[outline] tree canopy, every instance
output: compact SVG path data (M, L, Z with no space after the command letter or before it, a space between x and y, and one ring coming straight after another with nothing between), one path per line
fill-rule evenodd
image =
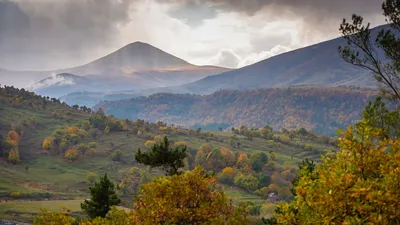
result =
M110 207L119 204L121 201L115 192L115 188L113 183L109 179L105 173L104 177L100 178L100 182L95 182L93 186L89 187L90 199L85 200L81 205L82 210L85 211L90 218L102 217L104 218L107 214L110 209Z
M183 145L176 146L175 148L170 148L170 143L166 135L163 140L159 143L154 144L151 148L150 151L142 152L140 147L135 155L136 161L143 164L147 165L151 167L160 167L167 172L165 173L171 176L181 173L177 170L184 167L184 160L187 156L187 146Z

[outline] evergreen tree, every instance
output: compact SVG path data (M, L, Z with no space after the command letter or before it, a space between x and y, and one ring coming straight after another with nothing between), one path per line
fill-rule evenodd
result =
M99 182L95 182L95 184L89 188L91 198L89 200L85 200L81 205L82 210L85 211L90 218L100 217L104 218L110 209L110 207L119 204L121 201L115 192L115 188L113 184L108 178L106 173L100 180Z
M137 153L135 154L135 158L137 162L153 167L160 167L164 169L168 175L173 176L171 175L179 174L178 169L184 167L184 160L187 156L187 146L181 145L175 147L174 149L170 148L170 144L167 137L164 137L164 139L161 143L153 145L150 151L146 152L142 152L140 148L139 148Z

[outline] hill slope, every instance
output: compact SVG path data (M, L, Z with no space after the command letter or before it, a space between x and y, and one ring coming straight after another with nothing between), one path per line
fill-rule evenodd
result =
M121 118L135 119L140 118L155 122L159 120L175 124L190 126L198 125L203 126L214 124L224 124L236 126L256 124L258 126L270 125L276 129L287 128L298 128L303 127L318 133L332 135L340 127L348 126L360 118L360 113L367 101L375 97L378 92L372 91L343 88L299 87L292 88L280 88L234 91L219 91L211 95L202 96L198 95L168 94L155 94L148 97L142 97L126 100L101 102L94 108L103 108L106 112Z
M106 117L100 113L94 113L85 108L74 109L53 99L38 96L30 92L9 87L5 88L0 87L0 165L1 171L0 194L0 219L7 218L30 221L40 207L48 207L52 211L59 211L61 205L65 205L74 211L80 210L79 201L88 197L87 188L89 184L86 178L90 172L101 175L107 172L110 178L117 184L125 180L126 176L134 182L128 186L128 194L118 191L128 201L132 200L131 194L139 177L126 172L139 169L151 177L164 174L157 168L148 173L146 167L134 161L134 154L138 148L149 149L144 143L148 140L156 140L156 136L160 137L160 128L164 128L172 144L176 142L186 142L189 148L188 165L194 166L194 161L197 150L203 144L208 143L215 149L224 149L225 153L232 151L232 156L239 152L247 154L249 159L254 159L250 156L255 153L263 153L268 154L273 151L275 156L271 163L265 164L262 168L264 176L274 176L260 187L268 186L268 182L277 182L287 190L291 180L281 178L279 174L291 167L290 177L294 175L298 164L305 158L320 160L319 155L325 153L328 148L335 149L330 140L326 138L322 141L316 136L296 136L293 140L289 139L288 134L271 133L272 137L268 140L260 138L260 130L251 129L255 136L250 140L246 138L240 133L234 135L229 132L210 132L189 130L175 126L168 126L164 123L151 123L141 120L135 121L119 120L110 115ZM265 202L265 197L257 196L253 190L247 190L236 185L221 185L234 202L247 201L252 201L259 204ZM5 140L11 130L20 133L17 144L17 148L21 161L14 165L7 160L9 148ZM69 147L73 149L83 144L93 143L97 143L95 151L84 154L79 150L76 160L69 160L64 154ZM45 137L52 137L54 142L49 150L44 150L42 144ZM118 161L114 157L118 151L122 155ZM105 123L111 127L110 132L105 132ZM259 177L255 171L246 171L255 175ZM38 201L31 200L45 200L48 204ZM114 126L123 123L122 127Z

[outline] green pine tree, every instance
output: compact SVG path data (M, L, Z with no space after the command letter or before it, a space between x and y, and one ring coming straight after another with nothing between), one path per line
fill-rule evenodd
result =
M167 137L164 137L164 140L160 144L156 144L152 147L150 151L146 152L142 152L140 148L139 148L137 153L135 154L135 158L137 162L153 167L160 167L164 169L168 175L172 176L179 173L178 169L184 167L184 160L187 156L187 146L178 146L174 148L175 149L170 148L170 144Z
M81 205L82 210L85 211L90 218L102 217L104 218L110 209L111 206L119 204L121 201L115 192L115 188L113 184L108 178L106 173L100 180L99 182L95 182L95 184L89 188L91 198L89 200L85 200Z

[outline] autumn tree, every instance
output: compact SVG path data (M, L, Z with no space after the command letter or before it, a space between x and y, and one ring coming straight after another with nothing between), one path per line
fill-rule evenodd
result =
M70 160L73 161L75 161L78 157L78 152L76 148L71 148L67 150L65 154L65 157Z
M52 147L54 142L52 137L48 137L44 139L42 146L45 151L50 151L50 150Z
M239 168L243 168L251 163L250 162L250 161L246 153L242 152L238 154L237 159L236 166Z
M91 218L100 217L104 218L110 209L111 206L118 205L121 201L116 194L114 185L109 179L105 173L104 177L100 178L100 182L95 182L93 186L89 187L90 199L85 200L81 205L82 210Z
M145 147L149 148L153 147L156 143L155 141L151 140L147 140L144 144Z
M21 162L20 161L19 153L17 148L13 148L10 152L9 150L8 157L8 161L14 164L19 163L17 162Z
M86 179L89 184L89 185L93 185L97 177L97 174L92 172L89 172L86 177Z
M226 167L219 173L217 177L219 181L225 183L229 184L233 184L235 175L236 175L236 171L231 167Z
M230 202L227 197L217 186L215 177L207 176L206 172L201 168L197 167L192 171L188 171L179 176L157 178L152 182L144 185L133 209L134 214L137 220L138 224L248 224L246 209L236 209Z
M8 139L9 139L18 143L19 143L19 137L18 133L14 131L10 131L8 134Z
M178 146L174 148L171 148L168 138L165 136L162 142L158 144L153 145L150 151L142 152L140 147L135 155L136 161L143 164L147 165L151 167L160 167L167 172L165 173L171 176L179 173L178 169L184 167L184 160L187 156L187 146Z
M306 222L316 224L338 223L365 224L369 223L392 224L400 223L400 213L398 209L400 205L400 175L400 139L388 139L381 136L382 129L370 127L363 121L343 132L339 145L341 149L337 154L324 157L324 161L312 171L302 169L299 173L299 178L295 187L296 199L289 204L279 205L278 222L286 224L291 223L301 224Z
M198 150L195 157L195 163L196 165L200 165L204 168L206 168L207 160L207 156L211 153L212 149L212 146L210 144L206 143L204 144L202 144Z

